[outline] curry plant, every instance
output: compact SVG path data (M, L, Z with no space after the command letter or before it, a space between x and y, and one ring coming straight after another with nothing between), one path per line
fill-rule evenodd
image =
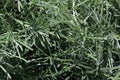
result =
M119 24L120 18L120 0L0 0L0 80L119 80L120 78L120 22Z

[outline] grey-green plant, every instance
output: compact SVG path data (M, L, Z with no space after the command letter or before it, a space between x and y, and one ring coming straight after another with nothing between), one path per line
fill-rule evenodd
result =
M0 0L0 80L120 80L120 22L119 24L120 18L120 0Z

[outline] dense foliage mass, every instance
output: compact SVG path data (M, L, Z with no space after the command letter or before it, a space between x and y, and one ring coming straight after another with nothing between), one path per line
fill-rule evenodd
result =
M120 80L120 25L119 20L120 22L120 0L0 0L0 80Z

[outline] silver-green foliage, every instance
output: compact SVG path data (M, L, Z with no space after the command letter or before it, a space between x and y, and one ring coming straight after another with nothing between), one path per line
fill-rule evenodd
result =
M0 0L0 80L119 80L120 78L120 34L120 22L119 24L120 18L120 0Z

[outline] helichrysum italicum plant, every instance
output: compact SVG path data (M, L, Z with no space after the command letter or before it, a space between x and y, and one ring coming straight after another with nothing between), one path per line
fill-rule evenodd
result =
M120 31L120 22L119 24L120 16L120 5L119 0L1 0L0 3L0 80L61 80L119 80L120 78L120 35L119 37Z

